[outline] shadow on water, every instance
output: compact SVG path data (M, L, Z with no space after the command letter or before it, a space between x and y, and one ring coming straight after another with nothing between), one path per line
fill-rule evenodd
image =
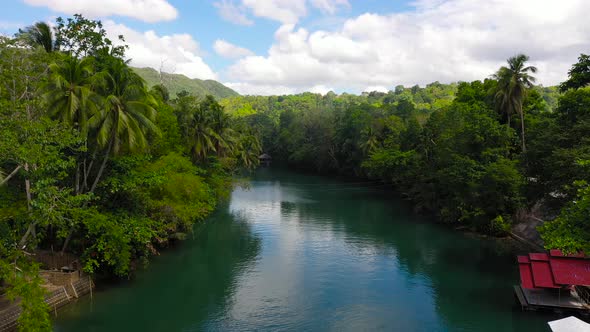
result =
M55 326L55 331L182 331L199 330L200 323L213 316L222 315L232 295L238 275L254 261L260 250L260 238L251 232L251 227L247 222L229 214L226 208L221 208L204 224L195 229L195 239L184 242L180 246L156 258L146 271L140 272L135 280L95 294L93 304L88 297L60 312Z

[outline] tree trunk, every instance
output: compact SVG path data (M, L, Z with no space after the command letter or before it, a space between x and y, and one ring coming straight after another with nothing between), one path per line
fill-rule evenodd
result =
M0 186L4 184L12 178L21 168L21 166L19 165L5 178L0 182Z
M23 236L19 242L19 249L24 249L24 245L25 246L29 236L31 235L35 236L35 230L36 222L32 222L34 223L30 223L25 234Z
M21 249L25 246L29 236L31 235L36 238L35 225L36 227L36 222L31 222L26 232L21 239L19 243L19 248L22 248ZM32 207L31 202L32 204L31 186L30 181L28 177L26 177L25 180L25 187L27 202L27 209L30 214ZM25 163L24 166L25 171L29 172L29 167L28 163Z
M30 212L31 209L31 200L32 202L31 189L30 180L27 176L25 179L25 186L27 202L27 207ZM24 167L25 171L29 172L29 167L28 163L25 163Z
M91 188L90 189L89 193L93 193L96 188L101 177L107 162L113 145L114 139L112 139L108 146L106 153L100 168ZM65 252L73 235L74 231L72 230L71 229L66 238L62 247L61 254L63 255ZM88 170L88 173L90 172L90 169L94 160L92 160L90 166ZM85 181L84 179L85 182L88 175L89 174L86 174L85 175Z
M61 254L62 256L64 253L68 246L72 236L73 236L73 230L70 230L67 237L66 238L62 247Z
M89 192L93 193L96 188L104 170L110 154L110 152L114 143L114 138L112 138L108 145L106 153L102 163L98 171L97 175Z
M83 192L88 189L88 178L93 167L96 157L98 150L99 149L95 149L92 155L92 157L88 166L86 164L87 160L85 157L84 162L84 168L83 177L82 192Z
M521 123L521 129L522 147L522 152L525 153L526 153L525 137L525 133L524 114L522 110L522 108L519 113L520 113Z
M81 165L82 164L78 163L76 171L75 184L75 191L76 195L80 194L80 171Z

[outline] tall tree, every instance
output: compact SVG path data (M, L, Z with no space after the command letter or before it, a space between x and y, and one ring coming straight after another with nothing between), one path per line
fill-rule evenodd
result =
M148 92L142 79L122 60L112 61L108 70L104 75L104 83L99 92L103 97L102 105L88 122L95 130L97 146L105 151L103 162L89 191L94 191L99 181L111 153L117 154L123 151L134 151L143 149L147 147L147 138L149 133L160 133L154 122L156 115L156 111L153 106L156 102L152 95Z
M506 114L508 119L508 125L510 126L510 116L515 113L520 115L521 126L522 152L526 151L524 118L523 105L528 89L532 88L536 79L531 74L537 73L537 67L525 65L530 58L523 54L519 54L508 59L508 66L501 67L493 77L498 80L498 87L495 95L497 108Z
M45 92L44 96L48 104L48 108L50 116L72 126L84 135L88 132L87 122L89 118L97 108L97 101L96 96L93 90L94 77L93 62L92 58L79 59L75 57L67 55L63 55L60 60L49 65L50 75L50 79L44 87Z
M51 28L47 23L43 22L38 22L33 25L29 26L24 29L19 29L18 37L22 38L29 46L36 47L41 46L48 53L55 52L58 48L55 42L54 35Z
M91 55L98 55L102 50L116 57L123 58L127 45L114 45L113 41L106 37L106 30L104 29L101 21L90 20L79 14L75 14L73 18L64 19L60 17L56 18L55 37L55 44L61 50L76 57L85 57ZM119 34L118 39L120 44L124 42L123 36Z

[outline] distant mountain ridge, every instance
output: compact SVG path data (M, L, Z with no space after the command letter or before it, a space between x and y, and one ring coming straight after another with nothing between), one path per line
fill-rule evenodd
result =
M184 75L180 74L163 73L162 77L164 85L168 88L171 98L175 98L176 94L184 90L194 95L202 97L206 95L212 95L217 99L221 99L240 95L237 92L214 80L209 80L191 79ZM160 83L160 76L159 72L152 68L139 68L133 67L133 70L145 80L150 88L155 85Z

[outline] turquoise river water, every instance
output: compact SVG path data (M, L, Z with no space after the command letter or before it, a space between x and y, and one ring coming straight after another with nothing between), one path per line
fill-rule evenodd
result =
M134 280L98 289L92 299L87 297L59 312L54 324L55 331L471 331L478 332L495 331L549 331L546 322L558 317L538 313L522 312L515 302L512 287L519 279L514 255L521 250L505 240L488 239L447 229L413 213L409 205L375 183L361 184L273 169L261 169L253 177L249 189L235 189L229 202L220 207L204 224L196 226L192 238L156 257L147 269L138 273Z

